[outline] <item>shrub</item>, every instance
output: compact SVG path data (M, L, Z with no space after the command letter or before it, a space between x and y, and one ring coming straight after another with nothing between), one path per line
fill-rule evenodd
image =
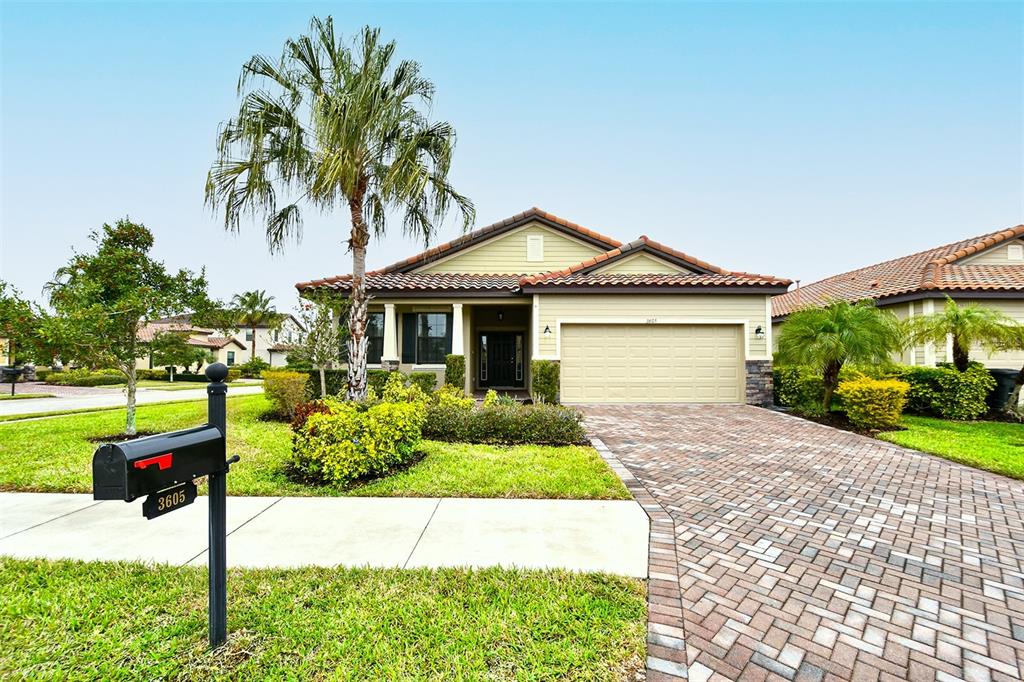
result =
M260 358L256 357L251 359L244 363L238 365L234 365L234 368L240 371L242 377L249 378L260 378L262 372L271 368L270 364Z
M368 406L349 402L329 401L329 412L309 414L305 422L295 432L293 439L293 468L307 478L341 485L359 479L380 475L408 461L414 454L420 440L425 414L424 404L414 402L394 403L380 403Z
M285 370L272 371L268 370L263 372L264 384L264 393L273 406L273 410L278 416L285 417L291 420L295 418L298 407L306 401L308 374Z
M380 394L382 402L409 402L426 403L429 399L429 395L421 388L419 384L411 382L407 384L405 380L406 376L399 372L393 372L388 378Z
M910 385L906 382L893 379L878 379L862 376L855 379L840 382L837 393L842 399L847 416L854 425L866 429L882 429L896 427L900 422L902 412L906 404Z
M233 369L229 369L225 382L229 383L241 378L241 374L240 370Z
M328 396L344 394L347 388L347 369L324 369L326 387ZM307 390L310 398L314 400L326 397L320 395L320 381L319 370L313 369L304 372L308 375ZM373 372L378 370L370 370L371 378Z
M497 391L493 389L489 389L485 394L485 396L482 402L482 406L486 408L496 406L498 403L498 396Z
M63 372L51 373L48 378L46 383L53 385L88 387L127 384L127 378L116 369L108 369L92 371L83 368Z
M383 369L372 369L367 371L367 379L368 387L374 391L377 395L381 394L388 379L393 372Z
M46 382L48 376L52 373L52 369L42 368L37 368L35 371L37 381Z
M473 398L465 396L463 389L450 384L445 384L434 392L433 397L433 403L437 405L460 407L464 409L469 409L473 407L475 402Z
M418 386L426 394L432 393L436 387L437 383L437 375L432 372L412 372L408 377L409 382Z
M457 354L448 354L445 359L445 384L464 389L465 385L466 371L465 356Z
M965 372L958 371L950 364L941 364L935 367L902 367L898 376L910 385L908 404L910 411L938 416L946 419L963 420L972 420L984 415L988 409L986 398L995 385L995 380L982 364L972 361Z
M776 404L788 407L797 414L810 415L823 415L824 380L821 374L811 367L792 366L774 366L773 371L773 377L774 399Z
M142 380L153 380L164 381L169 379L169 373L163 369L138 369L136 372L137 379Z
M428 406L426 421L423 430L424 437L443 441L514 445L519 444L542 444L557 445L586 443L586 435L582 422L582 413L571 408L543 403L531 405L499 405L475 408L458 405L437 403Z
M533 397L536 401L554 404L558 402L558 393L560 389L560 367L558 361L546 360L532 360L531 365L531 385Z
M331 409L323 400L317 400L300 404L296 409L295 415L291 423L292 431L298 431L302 429L311 414L319 414L330 413Z

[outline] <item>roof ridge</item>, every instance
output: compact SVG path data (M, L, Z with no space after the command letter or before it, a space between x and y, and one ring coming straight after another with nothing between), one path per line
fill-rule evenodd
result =
M973 243L961 248L954 252L932 260L926 266L922 283L922 288L933 289L938 287L943 268L964 258L989 249L1008 240L1014 239L1024 234L1024 224L1019 224L1015 226L981 236Z

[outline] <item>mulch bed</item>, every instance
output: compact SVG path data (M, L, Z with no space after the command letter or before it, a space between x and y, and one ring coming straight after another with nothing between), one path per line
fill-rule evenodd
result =
M118 443L148 436L155 435L160 432L144 431L139 431L134 435L127 435L122 433L116 434L93 437L88 438L89 441L95 443Z

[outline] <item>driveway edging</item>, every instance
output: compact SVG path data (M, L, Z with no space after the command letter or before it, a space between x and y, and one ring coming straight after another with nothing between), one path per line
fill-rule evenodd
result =
M646 677L647 682L655 682L688 679L688 672L682 602L675 545L675 525L673 519L642 483L622 464L614 453L598 438L590 434L591 444L620 479L643 509L650 520L648 552L648 586L647 599L648 611Z

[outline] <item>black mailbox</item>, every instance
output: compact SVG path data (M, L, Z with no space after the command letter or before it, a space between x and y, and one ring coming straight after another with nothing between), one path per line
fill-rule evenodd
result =
M224 435L216 426L206 425L185 430L160 434L114 444L105 444L98 448L93 457L93 478L94 500L123 500L127 502L211 474L225 471L226 448Z

